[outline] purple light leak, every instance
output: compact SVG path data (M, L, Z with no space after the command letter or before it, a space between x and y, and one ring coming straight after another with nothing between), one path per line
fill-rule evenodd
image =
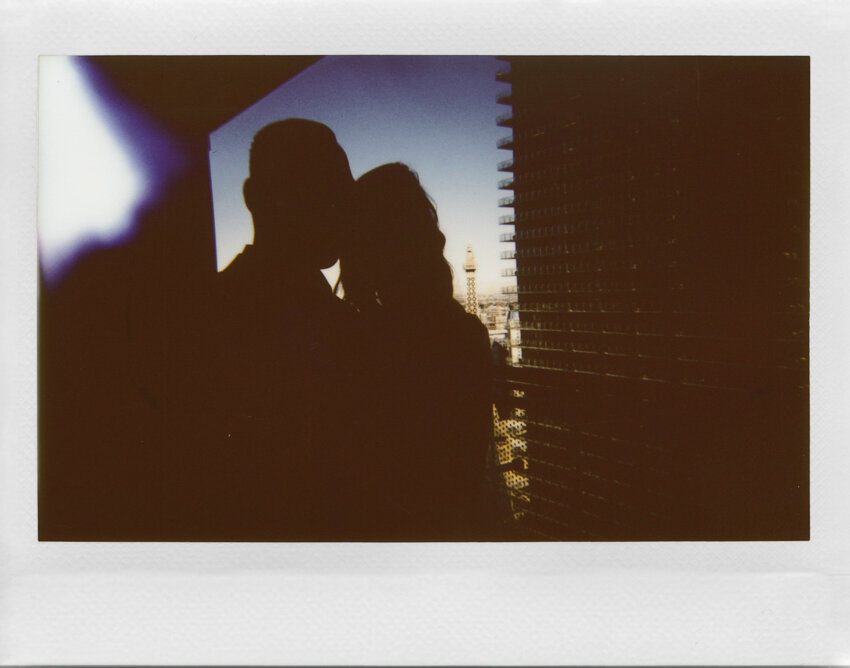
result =
M149 203L162 191L162 187L174 179L189 167L188 155L179 148L180 140L158 123L149 113L128 101L96 65L85 57L74 58L84 73L102 110L104 119L121 139L125 148L134 155L136 161L145 171L147 194L142 204Z
M94 247L111 246L125 242L135 232L139 211L155 202L167 184L188 167L188 160L176 141L145 112L124 99L98 68L85 58L46 57L41 63L40 92L39 201L38 243L41 268L48 285L56 284L83 253Z

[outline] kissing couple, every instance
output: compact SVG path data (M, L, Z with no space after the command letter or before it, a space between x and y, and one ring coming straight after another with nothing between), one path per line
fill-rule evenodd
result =
M315 121L292 118L266 125L254 136L243 194L254 224L254 240L214 281L205 336L197 337L209 372L197 395L205 398L203 425L205 488L203 503L212 533L243 540L473 540L486 538L494 522L485 474L492 429L489 338L485 326L453 299L452 269L444 256L445 237L439 227L436 207L411 169L402 163L383 164L354 179L346 155L330 128ZM320 271L339 261L339 279L332 289Z

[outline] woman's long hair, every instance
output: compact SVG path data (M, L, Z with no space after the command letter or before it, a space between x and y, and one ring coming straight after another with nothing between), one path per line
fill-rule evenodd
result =
M439 228L435 205L420 184L417 174L401 162L381 165L361 176L356 183L358 205L356 219L347 247L340 260L340 277L345 299L361 310L367 310L378 306L403 308L405 304L413 305L426 301L430 303L453 300L452 274L450 266L443 255L445 237Z

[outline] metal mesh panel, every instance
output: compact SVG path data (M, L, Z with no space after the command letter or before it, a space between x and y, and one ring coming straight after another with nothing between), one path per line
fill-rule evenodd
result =
M502 255L516 264L505 272L516 277L523 363L508 374L512 407L523 423L522 524L535 536L566 539L805 538L808 534L808 276L808 59L795 58L524 58L513 58L499 78L512 86L499 100L513 109L498 120L512 132L501 146L514 155L499 168L514 174L502 189L513 189L513 234L502 239L515 247Z

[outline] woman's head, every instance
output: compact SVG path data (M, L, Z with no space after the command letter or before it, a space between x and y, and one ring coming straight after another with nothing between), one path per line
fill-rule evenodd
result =
M443 255L445 238L439 228L435 206L420 184L416 174L400 162L379 166L360 177L356 182L357 220L347 245L348 249L341 259L341 282L347 299L357 306L366 308L378 302L388 307L424 300L452 299L452 272Z

